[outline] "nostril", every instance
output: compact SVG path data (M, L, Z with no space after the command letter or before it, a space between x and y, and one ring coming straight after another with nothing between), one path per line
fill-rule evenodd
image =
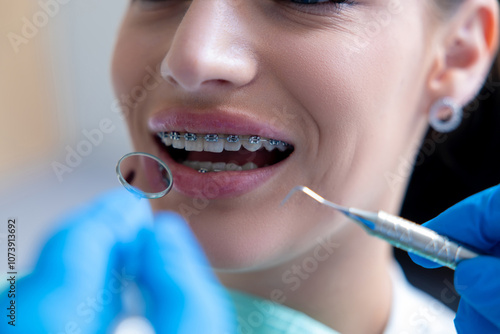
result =
M214 79L212 80L208 80L202 83L203 86L212 86L221 87L226 86L231 84L230 81L225 80L221 79Z
M177 85L178 84L176 80L171 76L169 76L171 75L167 76L165 80L169 83L173 85Z
M181 47L179 46L171 48L163 60L161 66L161 73L166 82L189 91L195 91L204 87L214 87L223 88L235 86L240 87L245 85L252 81L256 73L256 65L253 59L244 55L236 56L231 54L217 53L215 51L199 46L194 50L190 42L188 46Z
M165 60L161 63L160 67L160 71L161 75L166 82L171 84L173 85L177 85L179 84L175 78L172 72L169 68L166 61Z

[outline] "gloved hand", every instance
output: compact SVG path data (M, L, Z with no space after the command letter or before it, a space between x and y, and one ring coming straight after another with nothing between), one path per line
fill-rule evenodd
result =
M232 309L223 288L209 269L209 265L189 228L180 216L170 213L161 213L153 217L149 204L146 200L138 200L122 188L103 196L67 218L64 229L52 237L44 247L34 270L29 276L19 279L16 283L16 327L9 325L6 316L0 323L0 333L78 333L83 334L110 333L122 309L121 293L135 281L145 296L147 316L157 333L234 333ZM5 290L0 295L0 304L4 310L10 303Z
M423 225L462 244L471 246L480 252L489 255L461 261L455 271L454 282L456 290L461 296L455 322L458 333L500 333L500 184L474 195L458 203L427 223ZM409 254L414 262L428 268L434 268L440 266L414 254Z

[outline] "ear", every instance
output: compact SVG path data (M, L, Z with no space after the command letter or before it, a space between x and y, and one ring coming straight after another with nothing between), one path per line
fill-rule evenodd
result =
M498 42L498 0L466 0L451 17L441 19L447 21L442 24L442 34L439 34L436 55L429 79L429 88L434 101L443 97L450 97L459 105L464 106L474 98L483 84L497 52Z

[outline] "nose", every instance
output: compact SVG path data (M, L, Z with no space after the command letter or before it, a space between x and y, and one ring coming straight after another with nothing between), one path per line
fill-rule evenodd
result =
M176 31L169 49L161 64L161 73L166 81L192 92L201 90L206 87L222 85L236 87L241 87L252 81L256 74L257 68L256 60L249 48L243 25L241 23L236 8L227 3L233 1L194 0L185 14Z

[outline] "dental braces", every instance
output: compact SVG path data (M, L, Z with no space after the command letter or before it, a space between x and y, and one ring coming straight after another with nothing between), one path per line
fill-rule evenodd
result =
M221 139L225 139L227 143L236 143L242 141L247 141L251 144L258 144L262 142L267 142L273 146L277 146L281 145L286 147L291 145L283 141L272 139L262 138L259 136L254 135L247 138L243 138L238 135L228 135L224 138L220 138L219 134L212 134L198 135L194 133L184 133L174 131L170 132L161 132L157 134L161 139L168 138L172 140L179 140L183 138L187 141L197 141L198 139L207 141L208 142L217 142Z

